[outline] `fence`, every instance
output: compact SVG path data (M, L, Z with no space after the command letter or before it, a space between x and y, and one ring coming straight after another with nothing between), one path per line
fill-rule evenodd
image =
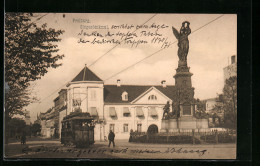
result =
M184 144L195 144L216 143L235 143L236 141L236 132L232 130L224 130L220 131L216 130L196 130L192 129L194 130L177 130L173 132L160 133L154 134L149 134L144 132L140 133L136 132L132 132L130 135L129 142L154 143L163 143Z

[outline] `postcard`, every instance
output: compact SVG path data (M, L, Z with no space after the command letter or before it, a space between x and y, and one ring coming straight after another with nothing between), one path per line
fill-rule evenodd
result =
M5 98L4 155L5 159L16 158L30 158L113 159L236 159L237 139L237 14L209 14L111 13L5 13Z

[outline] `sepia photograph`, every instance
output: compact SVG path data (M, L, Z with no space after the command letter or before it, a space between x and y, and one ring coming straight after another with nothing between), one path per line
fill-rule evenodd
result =
M136 13L29 13L5 12L4 40L4 159L47 159L51 158L70 159L237 159L237 60L237 14L212 14Z

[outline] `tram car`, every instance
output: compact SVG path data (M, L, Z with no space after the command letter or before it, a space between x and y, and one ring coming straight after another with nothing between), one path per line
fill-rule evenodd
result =
M94 121L93 123L94 118L89 115L91 114L87 113L76 113L74 112L64 118L62 122L61 137L61 143L65 145L66 146L70 145L74 145L77 147L87 147L93 144L94 144Z

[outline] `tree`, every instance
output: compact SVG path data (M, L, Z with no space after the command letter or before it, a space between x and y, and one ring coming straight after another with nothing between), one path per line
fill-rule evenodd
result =
M5 132L8 132L6 131L7 129L9 134L10 132L10 137L15 137L13 136L21 135L24 130L26 126L26 124L24 120L17 118L14 118L10 119L9 123L8 128L6 128Z
M58 50L58 45L54 44L62 40L58 37L65 31L48 28L46 23L39 27L36 23L31 21L34 16L30 13L6 13L5 16L5 82L9 88L5 93L5 120L8 121L15 114L23 114L23 108L33 101L34 99L29 97L30 95L30 91L29 87L32 81L39 79L46 74L49 68L55 68L61 66L61 63L57 62L65 56L57 54Z
M235 128L236 128L237 122L237 77L235 76L233 76L231 77L225 81L225 84L223 90L223 100L224 118L225 122L224 122L226 127Z
M194 116L199 119L201 119L208 118L208 114L206 112L206 102L204 101L199 100L201 99L196 99L195 102L197 106L197 109L195 110L195 114Z
M41 125L38 123L34 123L32 126L32 134L35 136L37 136L37 133L40 132L41 132Z
M44 24L40 27L37 26L36 23L31 21L33 14L25 13L6 13L5 18L5 82L9 85L9 90L6 94L5 99L5 108L9 116L19 113L22 109L22 108L30 103L28 89L30 82L39 79L47 73L47 69L51 67L55 68L62 65L57 61L65 56L63 55L53 55L60 49L57 49L58 46L53 43L61 41L59 37L64 31L60 30L56 30L51 28L47 29L47 24Z

